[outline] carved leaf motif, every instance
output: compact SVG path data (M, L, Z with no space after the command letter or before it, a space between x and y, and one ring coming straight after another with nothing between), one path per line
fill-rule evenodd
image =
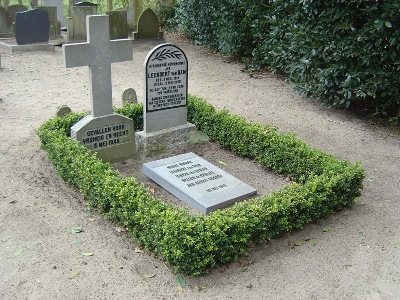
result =
M161 61L162 60L169 58L181 59L182 55L181 51L168 49L163 49L162 51L158 52L154 58L153 57L152 61L157 60Z

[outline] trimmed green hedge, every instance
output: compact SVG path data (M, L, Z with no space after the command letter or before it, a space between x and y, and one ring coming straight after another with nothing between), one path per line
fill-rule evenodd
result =
M213 106L194 96L188 98L188 119L213 140L225 148L240 155L252 158L278 174L287 174L294 182L279 191L247 201L238 203L229 208L212 213L208 216L192 215L185 210L173 207L152 196L143 185L139 185L134 178L123 178L108 164L101 161L87 149L69 138L70 127L84 116L84 114L70 114L62 119L57 117L44 123L38 131L41 142L55 168L65 181L80 190L87 200L90 207L96 207L108 218L121 225L126 226L133 237L148 250L161 257L177 272L195 275L204 274L218 263L225 263L246 252L249 242L263 240L278 236L295 228L301 228L307 223L319 220L337 210L354 203L361 191L364 171L359 165L337 160L319 150L311 148L291 134L278 134L275 128L246 122L244 118L231 114L225 110L217 111ZM142 105L128 105L115 110L134 119L136 128L142 128Z
M339 0L327 1L305 0L269 0L259 1L237 0L205 1L189 0L177 0L176 18L179 30L188 35L194 42L210 46L225 54L240 57L250 69L266 68L274 72L286 74L297 89L306 94L320 97L323 101L337 106L361 108L393 117L393 122L398 121L400 114L400 0Z

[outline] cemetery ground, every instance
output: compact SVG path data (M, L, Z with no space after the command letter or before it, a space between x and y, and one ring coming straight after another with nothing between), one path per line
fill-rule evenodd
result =
M95 211L88 211L84 200L80 193L66 184L57 174L40 146L36 131L43 122L55 115L57 107L67 104L76 112L89 111L89 85L87 68L66 69L63 64L61 49L51 52L11 53L1 49L0 92L0 187L0 299L289 299L400 299L400 190L400 136L396 132L359 118L347 112L321 106L315 100L302 97L294 92L280 77L264 73L251 76L241 71L241 65L171 35L166 38L186 52L189 64L189 92L205 99L218 108L226 107L229 111L261 124L269 123L278 127L280 132L292 132L312 146L343 160L360 161L366 172L362 194L356 204L316 223L261 244L252 245L247 254L234 263L217 267L203 277L193 277L174 274L162 261L139 248L132 242L123 228L118 228ZM143 62L151 46L147 44L134 45L134 61L112 64L113 105L122 106L121 93L129 87L136 89L140 103L143 99ZM222 160L226 166L218 165L251 185L260 180L260 167L219 150L215 144L212 148L198 145L196 149L208 160L215 164ZM276 190L286 179L277 177ZM163 193L156 185L152 185L156 193ZM137 167L131 169L132 175L138 174ZM120 168L127 168L133 161Z

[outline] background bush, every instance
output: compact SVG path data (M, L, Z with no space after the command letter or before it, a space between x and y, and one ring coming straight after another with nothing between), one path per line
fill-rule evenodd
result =
M400 114L400 0L334 0L330 1L310 0L281 0L269 1L229 0L213 1L177 0L176 19L179 29L190 37L194 42L218 49L221 53L241 57L250 70L266 68L274 72L285 74L298 90L308 95L320 97L322 101L337 106L362 108L369 111L389 115L396 121Z

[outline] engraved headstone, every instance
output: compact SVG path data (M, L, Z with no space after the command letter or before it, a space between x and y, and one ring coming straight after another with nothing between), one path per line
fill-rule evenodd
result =
M7 7L7 11L9 12L12 22L15 22L16 14L16 13L26 11L28 10L26 6L22 5L12 5Z
M0 33L7 34L12 33L13 30L12 21L11 17L9 13L4 7L0 6Z
M143 173L172 194L190 206L205 214L212 212L230 205L238 201L243 200L257 193L257 191L252 187L209 162L190 152L176 156L143 164Z
M112 112L112 104L111 63L132 60L133 52L131 40L120 40L110 41L109 34L109 16L87 16L87 43L63 44L63 52L66 68L74 67L89 66L90 80L91 115L86 117L74 125L71 129L71 137L96 153L98 157L104 161L111 162L116 162L131 158L136 152L135 146L133 120L118 114Z
M150 152L145 149L151 149L172 148L173 143L181 143L183 138L186 133L196 130L196 127L192 124L187 122L188 64L187 58L184 52L177 46L170 44L163 44L155 47L150 51L145 60L144 66L145 70L144 99L143 111L144 127L143 131L136 133L136 139L139 149L143 148L146 152Z
M49 16L47 11L39 9L34 9L24 12L20 12L16 14L15 30L15 37L18 45L22 45L40 43L48 43L50 30Z
M127 102L131 104L136 104L138 103L137 98L136 91L132 88L128 88L123 92L122 97L121 96L123 102Z

